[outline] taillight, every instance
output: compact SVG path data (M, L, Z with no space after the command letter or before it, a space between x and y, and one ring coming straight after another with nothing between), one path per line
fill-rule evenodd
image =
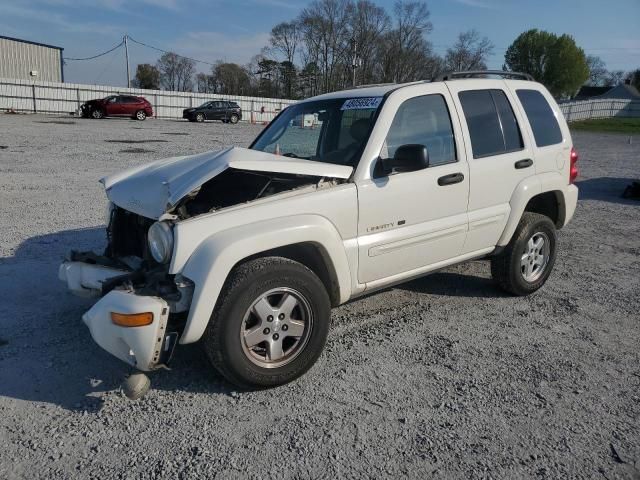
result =
M569 181L572 185L577 178L579 173L578 169L577 164L579 157L574 147L572 147L570 155L570 164Z

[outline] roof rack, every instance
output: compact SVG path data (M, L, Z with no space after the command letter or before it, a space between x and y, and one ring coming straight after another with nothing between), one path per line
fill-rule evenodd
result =
M434 78L433 81L441 81L452 80L458 78L471 78L479 76L493 75L505 78L525 80L530 81L535 81L533 77L529 74L516 72L496 70L478 70L476 71L463 71L449 72Z

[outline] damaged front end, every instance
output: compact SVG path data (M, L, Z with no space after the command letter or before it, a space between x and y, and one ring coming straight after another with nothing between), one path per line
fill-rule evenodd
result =
M91 252L72 252L59 268L59 276L73 293L82 297L102 297L83 317L96 343L116 357L141 370L148 371L167 365L188 317L194 289L193 282L176 272L169 274L169 266L174 253L174 223L252 202L263 201L266 197L295 194L329 187L348 180L353 168L276 155L234 147L225 150L163 160L140 166L102 179L110 205L107 232L107 247L102 255Z
M92 252L71 252L59 268L59 278L65 282L72 293L84 297L103 297L82 317L96 343L113 355L140 370L147 371L167 366L182 329L193 291L193 283L179 275L168 275L168 265L156 262L149 251L147 236L153 221L115 206L110 211L110 219L107 229L107 246L102 256Z

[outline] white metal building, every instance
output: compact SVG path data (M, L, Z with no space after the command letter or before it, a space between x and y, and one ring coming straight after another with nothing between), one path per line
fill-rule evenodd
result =
M63 63L63 48L15 38L0 36L0 78L57 82L64 82Z

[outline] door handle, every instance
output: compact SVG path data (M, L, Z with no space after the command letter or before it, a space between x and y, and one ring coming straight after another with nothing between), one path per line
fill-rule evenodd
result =
M443 186L450 185L462 182L464 179L464 175L461 173L455 173L453 174L445 175L445 176L438 178L438 185Z
M516 169L520 169L527 168L534 164L532 159L524 159L516 162L515 161L515 165L514 165Z

